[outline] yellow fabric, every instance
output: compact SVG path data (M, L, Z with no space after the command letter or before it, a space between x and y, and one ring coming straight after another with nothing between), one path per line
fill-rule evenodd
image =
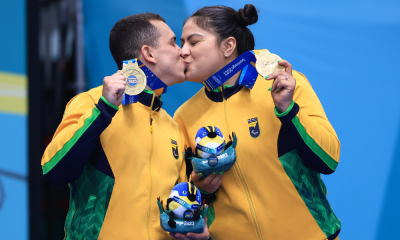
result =
M16 114L27 115L27 108L28 104L27 99L27 78L25 75L7 72L0 71L0 112L11 113Z
M57 129L50 144L48 145L42 158L41 166L43 166L52 159L52 158L59 150L63 148L64 144L68 142L74 135L84 124L86 119L92 115L93 109L95 106L95 101L92 96L87 93L82 93L70 100L66 107L66 109L61 123Z
M326 238L306 206L290 179L286 174L278 158L277 141L281 123L274 113L274 104L269 90L273 81L267 81L259 76L252 90L244 88L224 102L213 102L207 97L203 88L179 108L175 114L174 118L181 126L184 132L187 144L194 149L196 132L203 126L217 126L222 132L226 140L233 131L237 134L238 141L237 150L237 161L234 167L224 174L221 187L217 194L217 199L214 204L215 214L215 219L210 228L212 240L226 239L237 239L322 240ZM318 99L306 78L294 70L293 74L297 81L294 97L294 101L299 104L301 111L298 115L310 135L315 138L316 142L335 159L339 158L339 143L335 133L328 120ZM248 119L258 117L261 135L257 138L252 138L249 132Z
M100 136L101 143L115 178L115 182L109 206L98 239L172 239L169 235L160 228L160 214L156 200L158 196L166 200L176 182L186 181L186 168L183 154L184 142L184 136L177 123L162 109L158 112L153 112L153 133L149 129L150 123L149 118L150 108L139 103L121 106L108 127ZM42 164L47 160L70 139L91 111L100 98L103 87L99 87L78 95L68 103L63 119L55 134L53 139L46 151ZM174 158L171 145L171 139L177 141L179 156L178 161Z
M327 119L326 115L320 102L317 96L314 92L311 86L306 78L303 74L293 71L294 76L297 81L296 87L294 95L294 101L300 106L300 110L297 115L301 124L304 126L308 135L315 140L318 145L331 157L337 162L339 162L340 152L340 143L336 134L333 128Z

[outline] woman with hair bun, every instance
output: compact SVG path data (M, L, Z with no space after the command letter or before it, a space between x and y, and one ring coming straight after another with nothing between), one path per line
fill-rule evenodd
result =
M218 189L213 207L214 216L208 215L209 230L213 240L224 239L285 239L308 240L337 239L342 224L332 211L326 197L326 189L320 174L330 174L334 172L338 164L340 152L340 143L334 130L327 118L319 100L305 76L294 70L288 61L283 60L278 63L285 70L276 71L264 77L258 74L253 65L248 63L256 61L252 55L260 53L254 49L254 38L247 26L257 22L258 16L256 8L248 3L244 8L237 11L227 6L214 6L201 8L188 18L184 24L182 35L182 56L186 65L185 75L187 81L206 83L202 89L178 109L173 118L181 125L186 137L186 141L191 148L195 149L195 137L197 130L203 126L217 126L225 136L236 133L238 140L237 149L237 161L231 170L222 175L217 173L213 179L203 180L196 173L191 175L193 182L203 191L214 192ZM194 236L175 234L176 239L189 239ZM212 91L218 82L222 85Z

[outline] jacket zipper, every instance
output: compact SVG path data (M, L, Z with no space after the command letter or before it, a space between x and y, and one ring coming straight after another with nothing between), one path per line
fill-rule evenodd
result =
M149 170L150 182L149 201L148 211L147 222L147 228L148 240L150 240L150 227L149 225L151 213L152 192L152 176L151 163L153 152L154 139L153 130L153 124L152 126L153 118L152 104L151 103L150 110L150 126L151 140L151 144L149 158ZM154 98L153 99L154 101Z
M258 224L258 222L255 210L250 194L248 187L246 183L243 175L240 169L239 163L238 161L234 164L234 168L244 189L248 204L249 204L251 216L255 229L256 229L257 239L262 240L262 236L260 228ZM226 100L224 95L222 85L220 88L223 97L224 107L225 119L227 127L228 133L229 135L231 132L230 127L228 119L227 106L227 100Z

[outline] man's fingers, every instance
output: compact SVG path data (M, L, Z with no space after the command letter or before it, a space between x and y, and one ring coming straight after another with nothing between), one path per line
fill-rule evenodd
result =
M218 174L212 173L210 174L206 177L203 179L203 184L205 185L209 185L211 182Z
M193 171L192 170L191 176L191 180L195 183L199 181L200 181L200 180L201 176L200 178L199 174L197 174Z
M197 234L195 233L187 233L187 238L190 240L204 240L208 239L204 234L204 233Z
M206 231L206 227L203 233L187 233L186 236L188 239L193 240L205 240L209 239L209 235L208 228Z
M117 79L120 80L124 81L127 79L121 74L115 74L113 75L109 77L107 77L111 80Z
M278 64L285 67L286 68L285 71L287 73L291 75L292 75L292 65L286 60L281 60Z
M175 235L173 237L180 240L184 240L188 238L184 235L179 233L175 233Z
M125 85L126 84L116 83L109 89L113 89L113 88L115 89L115 93L117 93L121 91L124 91L125 89Z
M217 174L215 178L211 181L211 185L216 186L218 182L222 179L223 175L221 174Z
M192 233L187 233L186 236L193 240L206 240L210 238L209 232L207 224L207 217L206 215L204 219L205 223L205 227L203 233L198 234Z
M218 185L218 188L221 186L223 177L222 178L222 174L221 177L216 184L217 187ZM217 190L216 188L215 191Z
M119 75L123 76L121 72L121 70L118 70L117 72L112 75L112 76L116 76Z

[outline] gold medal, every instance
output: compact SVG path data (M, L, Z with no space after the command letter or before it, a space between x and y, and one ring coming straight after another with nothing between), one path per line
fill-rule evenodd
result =
M285 67L278 64L278 60L283 60L278 55L270 53L267 49L263 49L258 51L254 50L256 59L257 59L256 66L258 73L264 77L268 76L274 72L281 70L285 70Z
M127 62L129 63L123 63L123 68L121 72L122 74L126 79L126 81L125 94L132 95L137 95L141 93L145 88L147 84L147 79L144 73L138 66L137 62L136 60L134 64L131 60Z

